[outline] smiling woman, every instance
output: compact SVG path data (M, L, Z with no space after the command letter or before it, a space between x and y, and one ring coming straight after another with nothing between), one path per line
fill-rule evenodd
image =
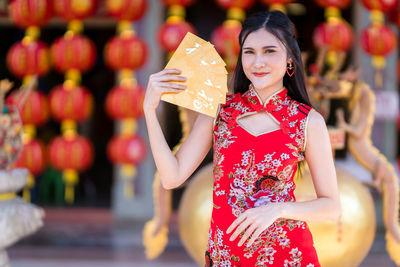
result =
M286 50L283 44L272 34L265 29L262 28L251 33L246 39L243 46L242 63L243 70L246 76L250 80L254 87L258 89L262 99L265 99L272 93L283 88L283 82L282 78L286 72L288 59ZM264 40L261 43L260 40Z
M228 95L226 103L221 108L214 127L214 157L215 162L214 181L213 209L206 260L208 266L320 266L314 246L311 233L305 221L332 220L339 216L340 208L336 178L327 130L322 116L311 107L305 87L300 51L293 33L294 27L286 15L277 11L254 14L245 21L239 39L241 49L235 75L235 94ZM295 186L293 178L298 168L298 164L304 160L308 161L318 199L312 201L297 203L293 193Z
M226 103L221 105L216 119L199 114L192 130L174 156L165 141L154 111L158 104L161 93L165 91L175 92L183 89L176 81L182 81L179 70L164 70L150 77L144 104L144 109L151 147L163 186L169 189L177 187L183 183L201 163L211 146L213 146L213 209L205 257L207 266L320 266L307 221L336 220L340 213L340 203L328 132L322 116L312 108L306 92L300 52L294 33L294 26L286 15L278 11L256 13L246 19L239 37L240 53L235 73L234 94L227 94ZM299 164L305 160L309 165L318 199L297 203L294 195L295 183L293 179Z

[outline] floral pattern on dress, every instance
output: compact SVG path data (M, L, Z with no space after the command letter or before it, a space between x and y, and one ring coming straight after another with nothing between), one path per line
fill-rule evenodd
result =
M289 96L286 88L274 93L263 105L254 88L250 87L245 93L239 93L227 96L226 102L221 107L214 126L213 158L214 162L213 211L206 257L207 266L320 266L313 244L312 236L307 224L303 221L283 219L277 220L268 227L255 241L250 247L236 245L241 240L229 241L230 236L225 233L230 224L242 213L248 209L260 207L275 202L292 202L296 201L294 194L295 184L293 178L297 170L297 163L304 160L304 148L308 114L311 107L296 101ZM280 130L270 132L257 136L251 135L239 125L236 120L238 116L255 112L268 112L279 124Z

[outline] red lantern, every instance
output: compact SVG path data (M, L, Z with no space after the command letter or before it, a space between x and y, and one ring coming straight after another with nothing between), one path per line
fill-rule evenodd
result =
M27 42L26 44L22 42L15 43L10 49L7 54L7 63L8 67L15 76L22 77L29 75L45 75L48 71L50 67L48 46L44 43L39 41L33 41L31 42Z
M40 26L46 24L52 16L52 0L13 0L10 4L10 11L11 17L14 23L19 26L25 28L31 26Z
M145 92L142 87L138 86L134 88L128 88L121 86L116 86L111 90L107 96L106 101L106 109L109 116L115 119L139 118L143 113L143 103Z
M45 148L42 142L38 140L33 139L24 145L20 154L15 163L15 167L20 167L28 169L32 175L38 175L44 168L46 164Z
M27 125L30 124L38 126L43 125L48 120L49 114L49 107L46 95L44 93L35 90L30 93L26 101L19 111L23 124ZM11 103L18 106L19 99L19 95L15 92L10 95L8 99L7 98L8 103Z
M398 1L396 0L362 0L363 5L368 9L371 10L379 10L383 12L386 12L394 9L397 7Z
M327 7L334 7L342 9L346 8L351 2L351 0L315 0L320 6Z
M212 42L217 50L219 52L224 55L228 55L233 51L234 55L238 55L240 51L239 41L238 40L241 29L241 25L223 25L218 27L217 27L212 34Z
M164 50L168 52L175 51L185 36L187 32L192 32L190 33L196 34L195 28L190 24L184 21L177 22L166 22L159 28L157 38L159 43Z
M95 62L96 56L96 50L95 46L92 41L88 38L84 36L80 35L76 35L72 36L58 38L52 45L51 48L51 55L56 69L61 72L65 72L69 70L74 69L81 71L85 71L91 68Z
M96 11L98 3L97 0L72 1L70 0L58 0L53 2L54 6L54 10L59 16L68 21L75 20L81 20L91 15Z
M68 139L62 136L60 136L52 140L49 146L49 159L52 165L57 169L62 170L71 169L79 171L82 171L88 168L92 164L93 150L92 145L88 139L82 136L77 136L71 139Z
M216 0L217 4L226 9L234 8L247 9L253 5L254 4L254 0Z
M319 25L315 30L313 36L313 40L314 44L318 49L326 45L330 51L346 51L350 49L353 41L353 34L351 26L347 22L340 20L332 22L324 22Z
M141 163L145 157L147 153L147 149L145 143L141 137L137 135L133 136L127 136L119 135L112 138L108 145L107 149L107 153L109 158L113 163L124 164L132 164L137 165Z
M80 86L76 86L73 88L69 88L63 85L62 85L55 88L51 91L49 96L50 106L53 115L56 120L61 121L65 120L82 121L87 119L90 115L92 111L93 103L93 99L89 91L84 87Z
M147 0L121 0L117 1L113 0L106 0L106 7L110 15L120 20L126 20L133 21L138 20L143 17L147 9Z
M279 4L283 5L293 2L293 0L261 0L262 3L268 5L272 5Z
M143 40L136 36L130 36L126 37L116 36L111 39L105 46L105 60L108 66L114 70L125 69L136 69L142 67L145 63L147 59L148 51L147 45Z
M168 6L177 5L183 6L185 7L190 5L194 3L197 0L163 0L161 1L165 4L164 5Z
M383 56L391 52L397 44L397 38L395 33L388 27L384 25L370 25L362 31L361 36L361 45L365 52L374 56Z

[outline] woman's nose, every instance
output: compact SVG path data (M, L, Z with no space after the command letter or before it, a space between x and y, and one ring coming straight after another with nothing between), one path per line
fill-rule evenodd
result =
M261 56L256 56L255 59L254 63L255 67L264 67L265 65L264 61Z

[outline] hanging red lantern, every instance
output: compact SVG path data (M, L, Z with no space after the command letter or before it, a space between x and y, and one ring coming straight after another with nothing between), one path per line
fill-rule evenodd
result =
M351 2L351 0L315 0L317 4L318 4L321 6L326 8L331 7L335 7L341 9L343 9L347 7Z
M197 0L162 0L163 4L167 6L178 5L186 7L194 3Z
M353 40L353 32L351 27L346 21L340 20L333 20L335 21L325 22L321 23L315 30L313 36L313 40L314 44L318 49L322 47L327 46L330 51L348 51L351 47Z
M362 31L361 36L361 45L365 52L371 55L376 56L384 56L392 51L396 47L397 43L397 38L395 33L388 27L384 25L370 25Z
M14 75L21 78L28 75L37 75L41 76L46 74L50 67L49 53L47 45L45 43L38 41L32 41L27 43L21 42L15 43L10 49L7 54L7 63L8 67Z
M98 5L98 1L96 0L75 1L67 0L58 0L53 2L54 8L55 13L64 19L68 21L75 20L82 20L87 17L95 13Z
M396 8L398 3L398 0L363 0L361 1L366 8L370 10L378 10L384 12L386 12L392 10Z
M147 45L142 39L133 35L128 36L116 36L109 40L105 47L105 60L108 66L114 70L127 69L136 69L142 67L145 63L147 59L148 54L148 50Z
M82 86L74 86L72 89L64 85L60 85L52 90L49 95L49 99L51 111L55 119L59 121L68 120L78 121L82 121L88 118L91 114L93 106L93 99L89 90Z
M293 2L293 0L261 0L262 3L268 5L274 5L278 4L285 5L289 3Z
M83 171L87 169L92 163L93 151L92 145L88 139L82 136L77 136L73 138L67 138L60 136L52 140L49 146L49 159L51 163L56 169L60 170L73 169L71 170Z
M215 46L218 52L224 55L228 55L229 53L233 53L234 55L238 55L240 51L239 41L238 40L241 29L241 25L239 24L234 24L232 25L223 25L216 28L212 34L212 42Z
M112 16L120 20L136 21L143 17L147 9L148 4L146 0L134 0L136 1L128 0L121 0L117 1L113 0L106 0L106 2L105 2L108 13Z
M75 69L81 71L85 71L91 68L95 62L96 56L96 49L94 43L88 38L84 36L80 35L72 35L74 36L62 37L58 38L51 46L51 56L54 63L56 69L61 72L65 72L71 69Z
M43 125L48 120L49 114L49 107L46 95L39 91L34 90L30 94L23 106L19 110L22 121L25 126L30 124L38 126ZM14 91L7 100L7 102L18 106L20 95Z
M183 39L185 35L189 32L196 34L195 28L190 24L182 20L183 21L171 22L167 22L162 25L161 26L158 31L157 38L159 43L164 50L168 52L175 51L178 47L180 43Z
M225 9L236 8L243 9L247 9L251 7L254 4L254 0L216 0L217 4L218 4Z
M138 118L143 115L143 109L142 107L144 99L145 91L141 86L137 86L133 88L129 87L119 86L115 86L109 93L106 98L106 108L108 115L114 119L120 119Z
M53 0L13 0L10 4L10 12L11 18L15 24L19 26L24 28L32 26L40 26L45 24L49 21L52 16L52 6Z
M139 135L131 136L118 135L113 137L109 143L107 147L107 153L109 158L113 163L122 164L130 164L137 165L141 163L145 157L147 153L146 143Z
M28 169L32 175L37 175L42 172L46 164L45 148L42 142L36 139L33 139L26 143L25 143L20 154L15 163L15 167L20 167Z

